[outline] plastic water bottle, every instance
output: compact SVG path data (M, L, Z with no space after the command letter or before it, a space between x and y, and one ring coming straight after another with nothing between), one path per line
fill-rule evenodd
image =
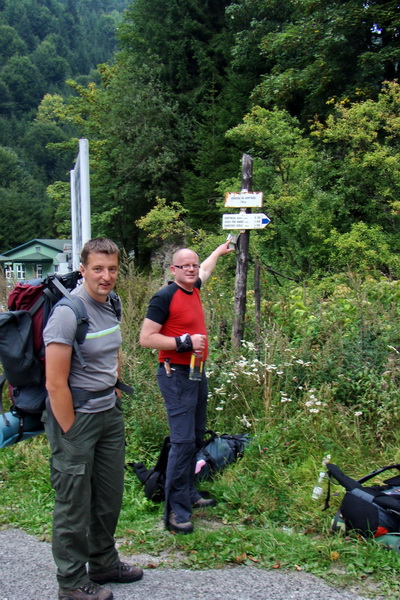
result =
M197 381L202 379L203 365L203 355L202 351L194 351L191 356L189 375L189 379Z
M326 475L326 471L321 471L320 470L318 479L317 484L313 489L312 495L312 499L318 500L322 495L323 493L322 483ZM331 459L331 455L329 454L323 458L322 462L322 466L325 467L329 463Z
M321 485L323 480L325 476L325 472L320 471L317 484L313 489L312 495L312 499L318 500L321 497L323 493L323 489Z

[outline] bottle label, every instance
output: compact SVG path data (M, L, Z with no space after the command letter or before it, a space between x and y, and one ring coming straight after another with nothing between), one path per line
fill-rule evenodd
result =
M191 356L189 375L189 379L192 380L201 380L202 378L203 365L202 356L201 354L196 354L194 351Z
M312 497L313 499L317 499L322 495L323 491L322 487L318 486L315 486L313 490Z

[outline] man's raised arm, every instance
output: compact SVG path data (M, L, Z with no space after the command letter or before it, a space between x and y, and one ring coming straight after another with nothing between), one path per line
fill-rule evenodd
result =
M211 274L215 267L219 257L234 251L234 250L229 248L230 240L228 240L219 246L201 263L200 267L199 276L203 284L209 278Z

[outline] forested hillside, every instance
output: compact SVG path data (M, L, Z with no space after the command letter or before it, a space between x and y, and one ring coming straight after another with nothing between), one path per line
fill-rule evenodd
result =
M70 90L65 81L71 77L85 84L99 79L95 69L98 64L112 59L116 46L115 30L126 4L126 0L1 0L0 5L0 245L2 251L33 237L46 237L55 235L51 206L46 190L47 185L58 179L67 180L73 153L62 156L47 149L46 144L66 140L77 133L73 127L60 127L53 124L38 123L35 119L37 108L45 94L56 93L68 97Z
M115 64L101 68L102 82L96 86L73 85L76 95L70 103L49 97L39 111L39 122L65 127L77 123L80 135L91 139L93 221L94 231L110 234L139 257L145 253L149 230L159 244L163 229L178 236L185 230L220 231L223 193L240 187L240 159L243 151L254 155L254 186L265 193L265 210L273 222L257 241L257 249L267 263L278 269L283 263L287 274L296 278L351 267L398 274L399 226L399 129L399 89L396 82L400 59L398 19L399 9L396 2L304 2L261 0L200 2L195 0L182 4L169 0L136 0L130 3L118 31L121 50L115 55ZM49 190L58 207L55 220L60 234L68 234L68 187L58 184ZM155 206L155 216L143 218Z
M352 268L399 276L399 88L397 82L400 60L399 3L353 0L342 1L244 0L239 2L194 0L179 4L173 0L135 0L129 3L117 31L119 45L116 53L113 33L124 3L21 0L2 3L1 15L8 42L3 48L4 62L0 75L3 92L0 127L3 158L2 219L3 248L35 234L70 235L68 172L80 137L90 138L93 233L111 235L128 251L134 249L139 261L167 235L190 243L193 233L220 231L224 192L240 188L240 161L243 151L254 156L254 187L264 192L265 207L272 224L254 240L258 253L266 263L296 279ZM110 59L95 72L93 66L104 61L109 54ZM51 203L43 196L46 183ZM15 202L22 209L15 215Z

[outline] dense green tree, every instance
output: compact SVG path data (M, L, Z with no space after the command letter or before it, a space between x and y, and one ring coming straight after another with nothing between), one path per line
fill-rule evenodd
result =
M99 74L94 70L98 63L111 59L116 44L115 29L128 0L22 0L1 0L0 5L0 145L12 149L22 168L26 170L26 181L25 192L17 181L8 188L2 183L2 209L10 224L13 220L10 215L18 206L20 211L14 220L19 226L4 225L5 245L12 246L27 240L20 237L32 231L31 238L49 233L49 200L45 192L46 186L57 178L69 181L69 172L76 151L63 154L52 149L50 145L64 142L77 132L72 123L68 127L34 121L36 109L47 92L70 94L70 88L64 83L68 76L75 75L77 80L99 80Z
M99 133L104 142L99 148L98 155L100 168L92 178L95 189L93 204L95 213L94 222L101 222L105 226L108 213L108 230L126 247L137 251L138 233L135 221L151 207L157 196L166 197L170 200L181 199L180 185L181 171L185 166L188 132L187 119L180 114L178 106L163 92L150 72L138 70L133 59L128 69L126 63L118 62L112 72L100 104L101 112L96 117Z
M10 57L10 59L0 73L0 80L8 89L11 97L12 105L12 111L16 114L20 114L36 108L46 89L45 80L40 71L27 56L16 56Z
M192 0L182 3L177 0L135 0L126 12L124 22L119 31L119 37L122 47L138 57L141 62L160 67L160 79L178 96L182 105L196 112L196 103L202 100L204 94L208 92L210 82L221 88L226 64L226 52L228 48L223 34L224 30L226 0Z
M150 209L157 197L166 197L171 201L181 198L181 172L184 166L188 138L190 131L187 120L180 114L178 106L161 89L153 73L145 69L138 69L133 59L128 69L122 54L113 68L102 67L103 84L101 88L92 84L86 87L70 82L76 93L67 106L56 97L46 98L39 110L39 120L76 124L82 137L88 137L90 141L91 169L91 198L93 233L111 235L126 248L138 250L139 230L134 222ZM55 200L62 203L62 195L57 187Z
M13 56L17 54L23 55L27 53L27 47L25 43L21 38L18 33L14 28L7 25L0 25L0 67L4 66L8 59Z
M28 173L26 167L20 160L16 153L9 149L0 146L0 247L3 252L34 237L47 237L50 232L50 204L43 201L43 187L32 177Z
M320 143L318 183L324 189L333 189L342 199L343 208L338 216L338 228L343 231L348 230L354 222L362 221L370 225L378 224L389 235L395 235L399 233L400 154L400 86L396 83L386 83L376 101L370 100L350 105L337 104L334 112L324 124L317 121L313 127L313 134ZM329 169L323 167L329 163Z
M226 8L230 3L225 1L211 2L191 0L185 4L172 0L138 0L129 7L119 33L122 48L139 62L159 72L160 82L177 101L182 110L193 123L191 144L181 175L185 207L189 210L188 220L196 227L200 225L207 228L215 228L216 223L218 195L215 184L228 170L232 175L237 171L238 151L228 145L223 133L240 119L247 102L248 90L244 93L245 83L230 93L225 93L230 51L233 39L229 16L227 23Z
M269 240L265 245L260 242L265 258L277 267L284 267L293 276L313 275L350 268L364 272L368 270L400 276L400 264L398 258L400 246L400 133L399 126L400 86L393 82L384 88L376 101L369 100L344 107L340 102L335 107L335 114L329 117L326 123L316 122L313 128L313 138L306 138L297 120L286 111L256 107L244 119L243 123L226 134L231 140L241 144L256 158L255 176L265 195L265 211L273 221L261 238Z
M46 185L51 183L59 179L68 179L73 157L72 153L61 153L52 149L52 145L64 142L69 138L69 134L60 127L52 123L35 121L27 129L25 134L20 141L22 149L19 154L24 157L25 162L29 167L30 172ZM29 148L29 152L25 152L25 148Z
M300 118L304 124L316 114L324 115L328 113L327 101L333 98L342 99L347 97L353 100L377 97L381 85L384 80L398 78L400 59L400 33L399 24L400 10L397 0L373 0L366 2L359 0L305 0L301 2L291 2L294 11L289 20L283 27L266 35L262 41L261 48L267 67L261 84L255 94L256 102L285 108Z
M70 72L70 68L66 59L59 56L53 40L44 39L31 55L32 61L40 72L45 74L47 84L53 85L57 84L62 87Z

